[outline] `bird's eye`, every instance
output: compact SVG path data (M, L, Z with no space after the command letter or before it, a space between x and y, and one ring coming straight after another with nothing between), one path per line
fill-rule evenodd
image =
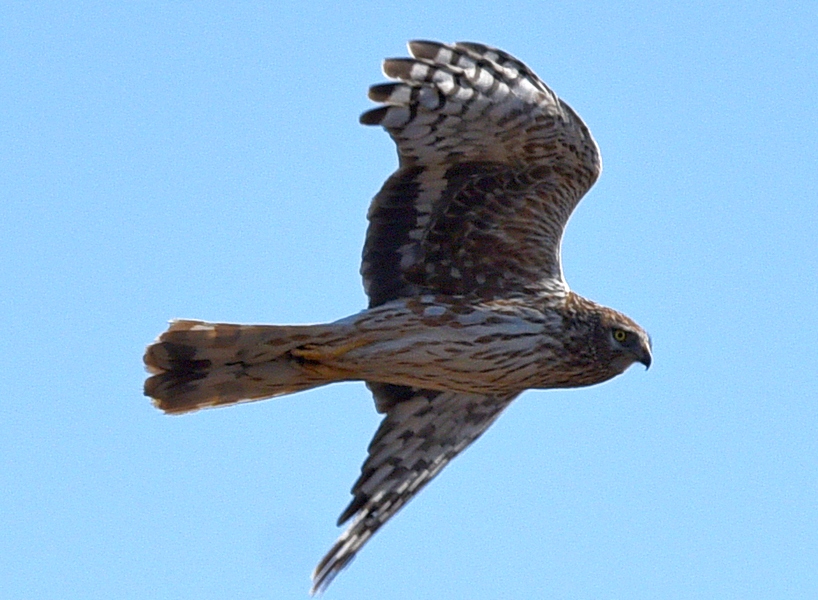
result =
M614 339L618 342L622 343L626 340L628 336L627 332L621 329L614 329L613 334Z

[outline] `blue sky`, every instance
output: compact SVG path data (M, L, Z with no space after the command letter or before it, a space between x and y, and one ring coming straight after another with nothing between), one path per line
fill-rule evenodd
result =
M142 350L174 316L241 322L313 322L339 318L365 307L358 269L368 202L397 163L387 134L356 123L384 57L404 55L406 39L473 40L501 47L525 61L585 119L602 149L605 172L571 219L563 248L565 275L575 291L628 313L653 334L655 364L647 373L637 367L603 386L575 391L528 392L481 438L375 537L327 592L326 598L818 598L818 249L818 101L818 9L813 2L512 2L247 3L5 3L0 9L0 387L0 578L4 599L306 598L312 568L340 532L335 526L379 419L363 384L338 385L291 397L175 418L161 415L142 395Z

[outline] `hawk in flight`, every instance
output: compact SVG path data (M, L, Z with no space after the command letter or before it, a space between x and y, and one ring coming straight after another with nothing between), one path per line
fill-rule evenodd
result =
M569 289L561 270L560 239L572 211L601 173L598 148L582 119L524 64L503 51L476 43L443 44L416 40L408 45L412 58L386 59L382 70L393 82L372 86L368 96L381 105L361 115L361 124L384 126L398 147L399 165L372 201L361 269L369 304L367 310L332 323L312 325L236 325L177 319L147 350L143 360L151 374L143 390L160 410L174 414L284 395L339 381L361 380L371 389L377 410L385 415L370 444L360 476L352 488L353 499L338 520L352 523L313 571L313 593L322 591L370 537L458 454L482 434L517 395L528 389L568 388L598 384L622 373L634 362L651 365L651 338L629 317L581 297Z

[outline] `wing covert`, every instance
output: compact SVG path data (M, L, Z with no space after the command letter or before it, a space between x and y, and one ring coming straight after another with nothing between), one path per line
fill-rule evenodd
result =
M493 422L517 394L500 398L475 395L424 390L386 384L367 383L374 393L378 409L386 414L368 448L368 455L359 478L352 488L353 500L340 516L339 525L353 517L353 522L317 566L313 574L313 593L324 590L339 571L351 562L357 552L379 528L410 500L458 454L481 435Z
M398 81L371 87L369 97L383 105L360 116L363 124L382 125L397 144L400 165L372 202L361 270L371 307L396 298L426 293L478 296L488 298L543 291L558 293L567 291L560 264L559 248L563 230L574 207L598 177L601 167L597 146L583 121L525 65L504 52L480 44L460 43L451 46L418 40L408 45L412 58L389 59L384 62L384 74Z

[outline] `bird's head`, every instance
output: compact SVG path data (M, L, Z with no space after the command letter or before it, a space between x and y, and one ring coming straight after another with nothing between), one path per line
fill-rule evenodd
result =
M650 337L644 329L627 316L612 309L602 307L600 314L599 324L596 334L598 343L606 347L611 367L619 373L624 372L633 362L638 362L649 368L652 362L652 346Z
M582 381L582 385L588 385L605 381L622 373L636 361L648 368L652 361L652 347L650 337L644 329L624 314L571 293L566 304L567 330L570 355L574 358L569 362L575 373L575 381Z

